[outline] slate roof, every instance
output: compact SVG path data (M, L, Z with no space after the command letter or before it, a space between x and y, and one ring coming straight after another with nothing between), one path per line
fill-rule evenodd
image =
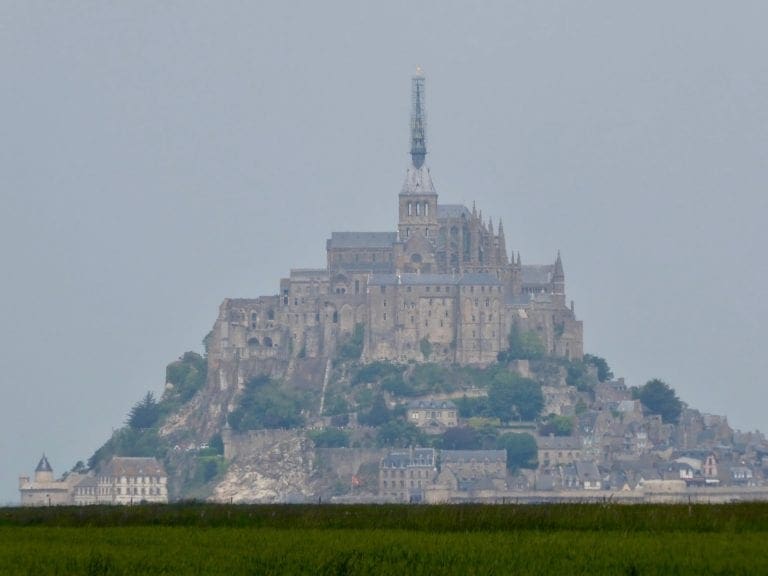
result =
M393 451L382 459L381 466L388 468L406 468L410 466L434 466L435 460L435 451L431 448L415 448L411 450Z
M601 477L598 468L594 462L576 461L576 472L579 478L583 482L587 481L591 482L600 481Z
M397 239L397 232L332 232L331 237L327 242L328 249L339 248L391 248Z
M551 283L554 270L554 265L522 265L522 284L547 284Z
M438 204L437 217L439 219L451 219L460 218L462 215L468 218L471 216L470 211L465 206L457 204Z
M451 463L481 462L488 461L500 461L506 463L507 458L507 454L506 450L441 450L441 459L444 464Z
M417 400L409 403L408 406L409 409L426 409L430 410L439 409L456 409L456 405L451 401Z
M453 274L430 274L408 273L403 273L399 274L373 274L368 281L369 285L450 285L454 286L470 285L501 286L502 282L492 275L484 273L467 273L460 276Z
M574 436L540 436L535 438L539 450L582 450L582 441L580 437Z
M34 472L53 472L52 468L45 454L43 454Z
M421 167L409 166L406 174L406 178L401 193L404 194L436 194L429 170L424 164Z
M102 474L108 476L116 477L123 476L167 476L166 472L156 458L150 457L113 457L103 470Z

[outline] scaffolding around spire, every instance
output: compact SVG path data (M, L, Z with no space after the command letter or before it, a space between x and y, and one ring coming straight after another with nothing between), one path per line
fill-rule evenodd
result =
M423 165L427 151L426 146L426 113L424 95L424 89L425 79L422 70L418 67L416 73L412 78L412 106L410 127L411 143L411 154L413 166L419 168Z

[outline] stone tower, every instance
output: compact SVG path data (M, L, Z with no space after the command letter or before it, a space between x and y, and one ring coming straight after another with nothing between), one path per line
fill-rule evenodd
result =
M429 169L425 166L426 146L426 114L424 98L424 89L425 79L419 67L416 74L412 79L412 107L410 127L411 149L411 164L408 168L404 185L399 195L399 240L405 244L414 237L426 239L430 244L434 244L438 230L437 207L438 197L431 179ZM422 269L421 262L409 262L417 271ZM414 253L423 256L421 251Z

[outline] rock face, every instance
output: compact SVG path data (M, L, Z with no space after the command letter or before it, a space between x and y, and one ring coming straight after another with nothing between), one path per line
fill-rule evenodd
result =
M250 503L272 503L311 498L315 492L312 479L315 455L312 443L302 432L287 430L251 432L239 437L235 443L230 441L231 435L226 434L225 445L228 449L229 468L223 479L214 489L210 500L217 502Z

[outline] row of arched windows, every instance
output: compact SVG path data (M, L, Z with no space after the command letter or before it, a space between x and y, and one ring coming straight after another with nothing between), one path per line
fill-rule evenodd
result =
M427 216L429 215L429 202L411 202L410 200L407 204L407 215L412 216L414 215L418 216L422 215Z

